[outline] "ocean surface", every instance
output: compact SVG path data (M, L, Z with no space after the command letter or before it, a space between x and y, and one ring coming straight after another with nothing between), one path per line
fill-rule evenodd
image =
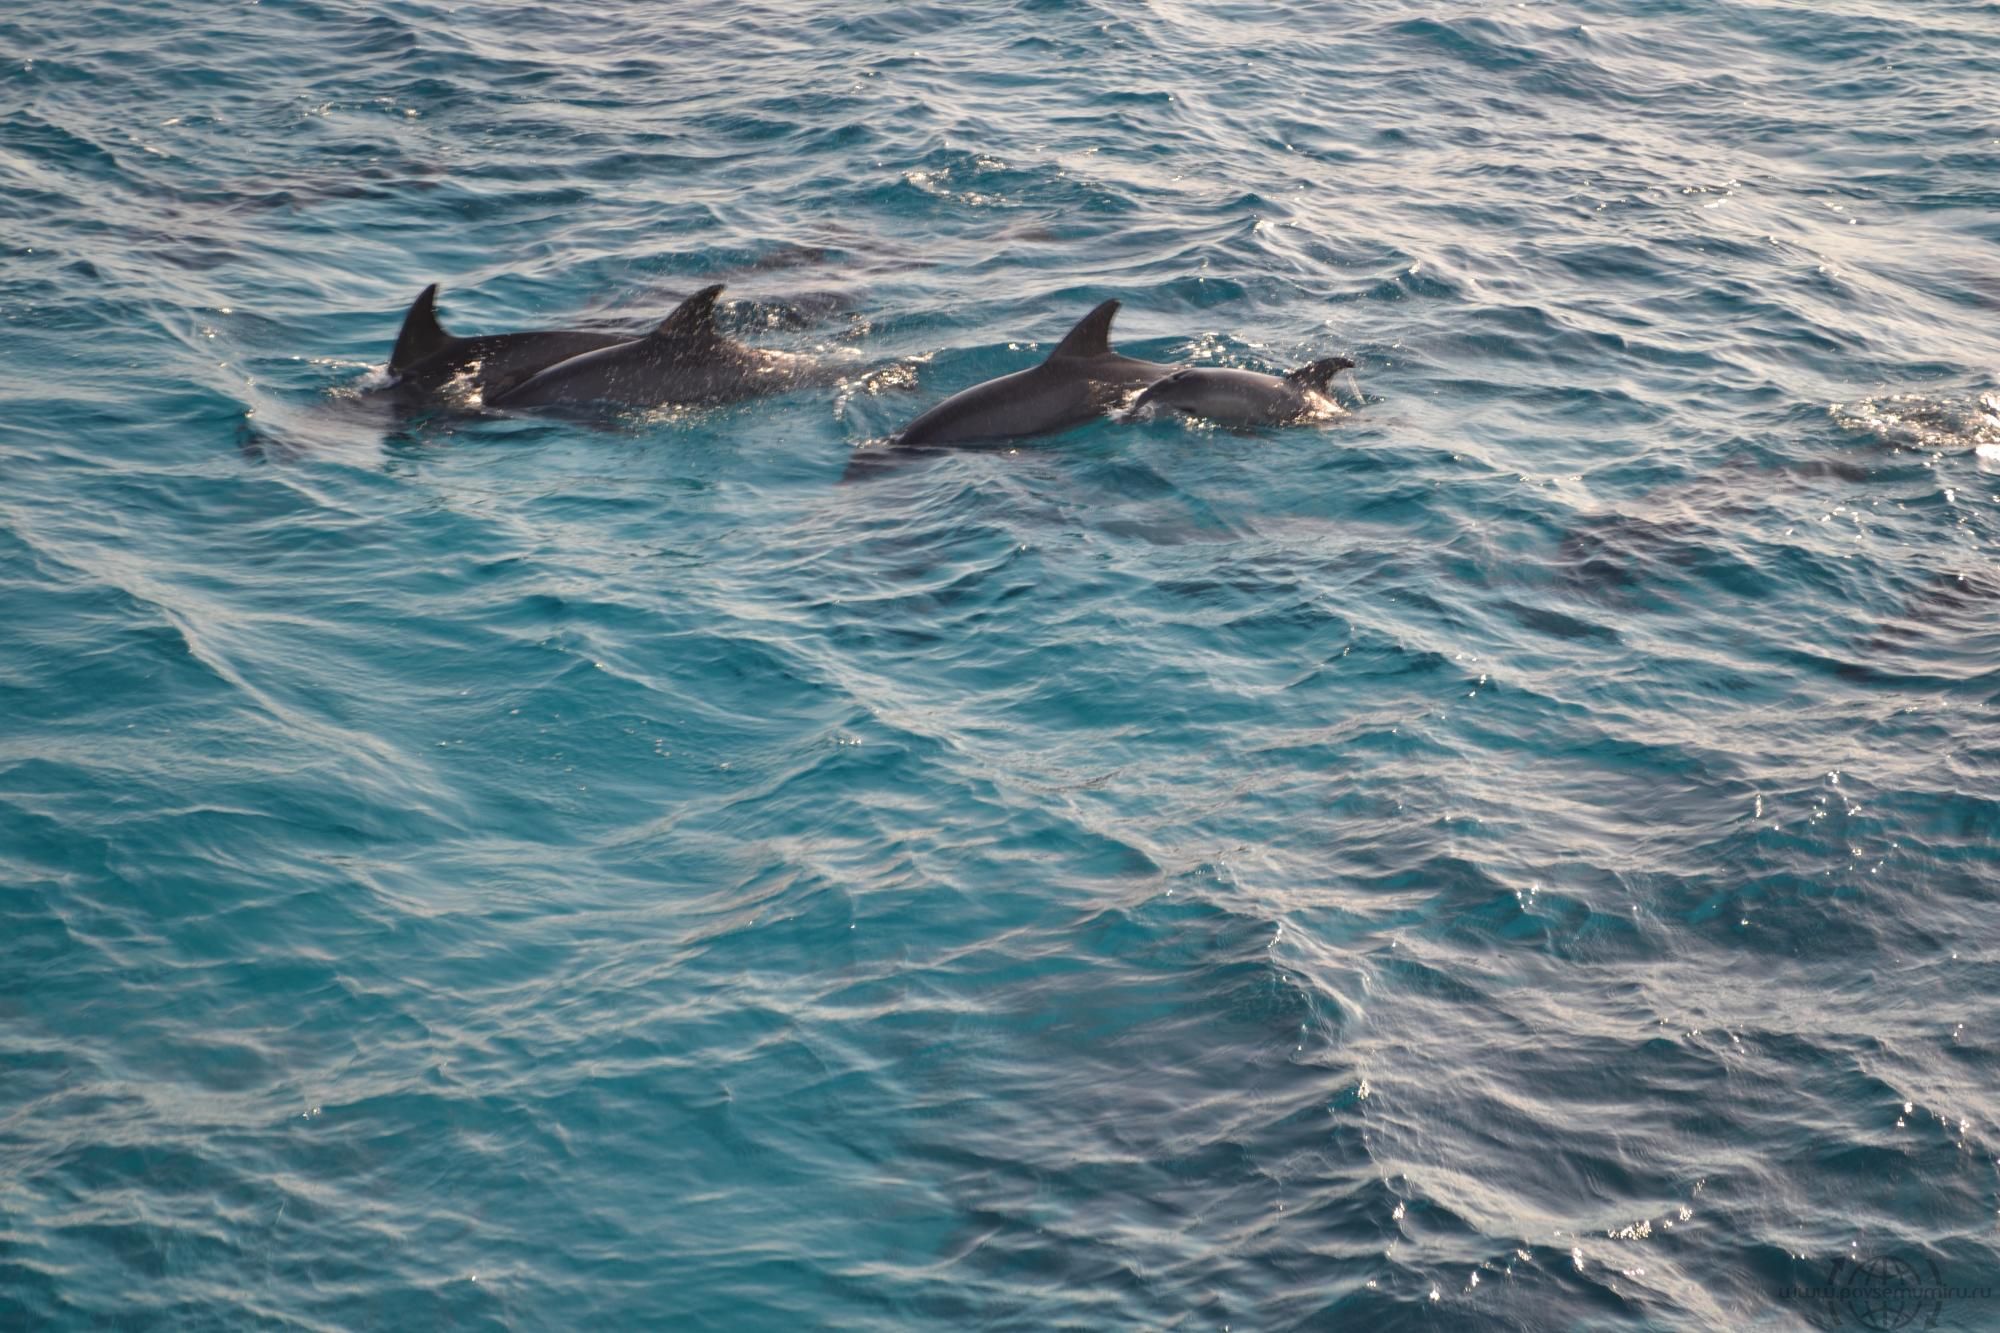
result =
M697 3L15 0L0 15L0 1319L10 1329L1447 1329L2000 1328L2000 4L1979 0ZM725 408L584 419L398 411L373 391L408 303L433 280L453 331L647 326L698 286L721 281L737 337L832 360L842 383ZM850 456L959 387L1034 364L1093 303L1116 296L1128 354L1267 369L1352 354L1351 413L1327 425L1241 434L1175 420L1101 421L1054 439L853 467Z

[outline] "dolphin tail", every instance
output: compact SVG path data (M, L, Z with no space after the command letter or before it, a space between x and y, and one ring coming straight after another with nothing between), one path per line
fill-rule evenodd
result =
M725 288L725 284L714 284L692 295L666 317L650 336L657 339L677 340L713 338L719 336L715 327L715 310L717 299Z
M1049 359L1093 357L1111 355L1109 333L1111 322L1121 304L1117 299L1105 300L1077 323L1052 352Z
M1323 392L1334 376L1341 371L1355 368L1356 363L1349 358L1338 356L1314 361L1286 373L1285 379L1301 386Z
M444 349L452 339L439 322L434 308L438 287L434 282L425 288L413 302L405 318L389 361L389 372L398 374Z

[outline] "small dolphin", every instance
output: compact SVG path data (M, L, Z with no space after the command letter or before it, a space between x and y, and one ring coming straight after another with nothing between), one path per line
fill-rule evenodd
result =
M407 314L387 367L399 390L430 396L449 395L457 399L488 398L506 391L544 369L578 355L629 341L631 335L577 330L528 331L473 337L455 337L442 328L435 311L438 284L430 285L415 299Z
M715 305L724 285L715 284L686 299L647 337L581 354L546 369L506 391L488 398L489 405L506 408L601 404L640 408L672 404L713 404L779 391L827 377L813 358L749 347L725 336L715 325Z
M1351 359L1336 356L1303 365L1281 377L1238 369L1214 368L1182 368L1148 386L1131 405L1134 415L1147 407L1162 407L1236 428L1288 424L1337 414L1344 410L1326 392L1333 375L1356 366Z
M1159 379L1172 367L1122 356L1111 349L1108 329L1121 303L1115 299L1103 302L1079 322L1041 365L978 384L952 395L911 421L895 438L899 445L916 446L972 443L1055 433L1101 415L1124 395Z

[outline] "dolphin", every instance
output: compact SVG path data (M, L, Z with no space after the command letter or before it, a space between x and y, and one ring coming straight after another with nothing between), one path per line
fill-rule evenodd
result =
M1134 415L1149 407L1162 407L1236 428L1287 424L1334 415L1344 410L1326 392L1333 376L1356 365L1351 359L1337 356L1312 362L1280 376L1227 368L1182 368L1149 385L1131 405Z
M1103 302L1077 323L1042 364L970 387L943 400L906 425L894 439L901 446L965 444L1056 433L1101 415L1124 395L1162 378L1172 367L1122 356L1111 349L1108 329L1121 303L1114 299Z
M469 337L452 336L440 325L435 308L438 285L432 283L415 299L406 316L387 367L399 390L430 396L445 396L465 400L495 397L542 370L577 355L630 341L630 334L574 330L542 330Z
M811 357L748 347L725 336L715 325L715 304L725 286L716 283L688 298L646 337L580 354L547 368L487 400L490 406L512 409L568 405L601 404L640 408L674 404L713 404L781 391L829 377Z

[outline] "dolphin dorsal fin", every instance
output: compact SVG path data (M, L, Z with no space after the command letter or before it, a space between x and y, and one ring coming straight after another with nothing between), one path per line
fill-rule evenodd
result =
M651 336L658 339L672 340L709 339L720 336L714 324L716 300L724 289L725 284L715 284L701 290L688 298L664 319Z
M1049 359L1084 358L1110 355L1109 331L1112 319L1120 307L1118 299L1109 299L1100 304L1075 325L1053 351Z
M1314 361L1288 372L1283 378L1296 384L1317 390L1324 390L1336 374L1342 370L1354 368L1356 363L1345 357L1337 356Z
M389 368L392 373L397 373L443 350L453 340L438 321L435 308L438 286L434 283L425 288L413 302L405 318L390 358Z

